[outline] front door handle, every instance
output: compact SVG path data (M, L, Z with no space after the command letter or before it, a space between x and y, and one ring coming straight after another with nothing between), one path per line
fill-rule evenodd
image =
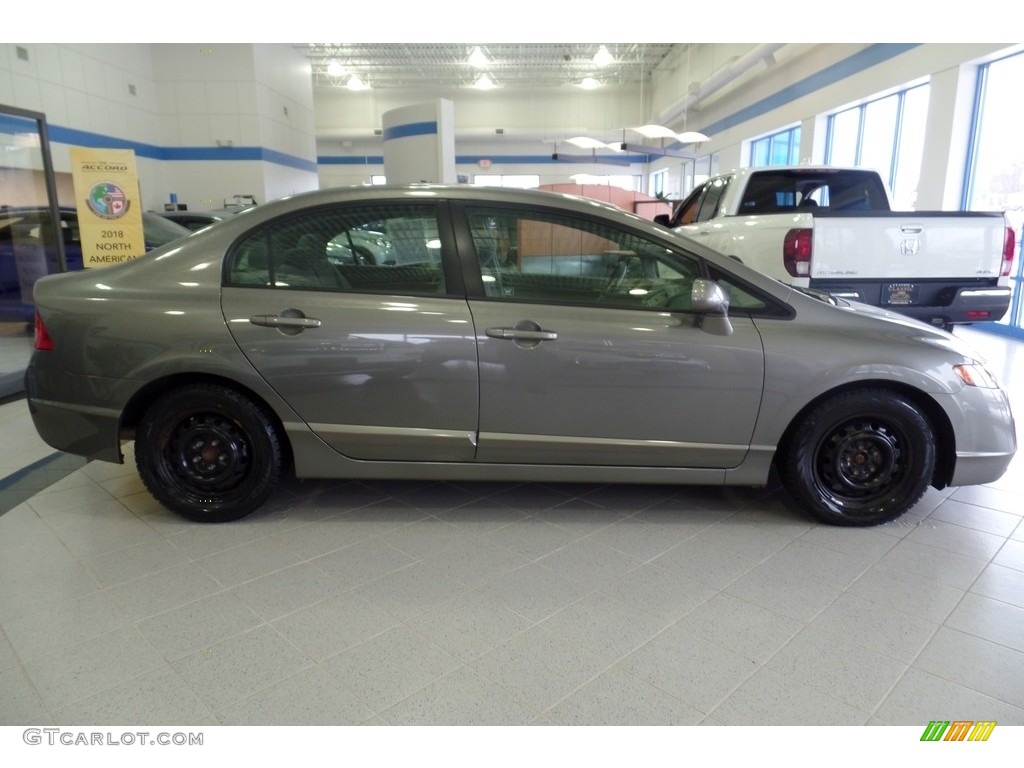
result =
M485 333L489 338L502 339L536 341L557 340L557 332L539 330L535 330L501 327L494 327L485 329Z

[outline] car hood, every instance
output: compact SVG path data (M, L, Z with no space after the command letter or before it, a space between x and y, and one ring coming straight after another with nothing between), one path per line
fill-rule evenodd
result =
M833 297L831 302L818 300L831 305L829 309L856 317L860 321L876 323L885 328L889 333L896 332L932 346L944 349L968 359L980 360L981 356L968 344L945 330L925 323L905 315L882 308L858 302Z

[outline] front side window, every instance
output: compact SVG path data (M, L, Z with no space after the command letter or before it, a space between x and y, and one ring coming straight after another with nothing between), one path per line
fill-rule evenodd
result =
M233 285L270 287L280 289L322 290L421 295L437 295L445 293L436 211L432 205L392 205L334 206L274 221L249 234L234 250L228 264L227 282Z
M615 229L599 223L564 215L491 208L471 208L468 212L474 247L479 261L486 297L499 300L685 310L689 308L693 281L700 276L700 262L695 258L678 252L636 234Z

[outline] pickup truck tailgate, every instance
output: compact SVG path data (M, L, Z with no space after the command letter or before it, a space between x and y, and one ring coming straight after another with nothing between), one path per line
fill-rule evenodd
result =
M1002 213L946 212L903 212L860 214L821 211L814 214L811 279L914 279L921 280L951 278L996 279L1000 273L1005 223Z

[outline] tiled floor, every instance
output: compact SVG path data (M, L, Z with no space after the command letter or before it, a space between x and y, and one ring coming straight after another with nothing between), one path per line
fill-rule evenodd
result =
M1024 725L1024 461L1018 458L1005 478L989 487L931 491L905 519L881 528L848 530L812 524L777 491L655 487L313 482L286 485L265 510L237 523L209 527L188 523L155 505L129 465L90 463L21 502L0 517L0 725L231 724L895 724L922 727L937 717ZM23 401L0 406L2 477L50 455L29 427ZM1024 345L972 330L959 332L980 347L1012 391L1019 420L1024 417Z

